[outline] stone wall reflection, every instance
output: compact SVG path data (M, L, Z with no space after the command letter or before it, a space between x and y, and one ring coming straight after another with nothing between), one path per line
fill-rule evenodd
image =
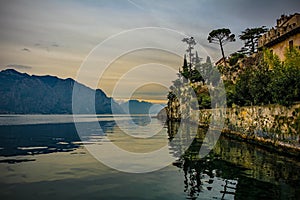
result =
M249 144L234 140L221 136L214 148L209 155L201 159L199 155L199 151L201 147L207 145L203 140L205 137L207 129L193 126L187 123L168 122L168 133L170 142L170 152L178 159L172 164L182 170L184 174L184 191L189 199L195 199L207 192L203 191L217 190L221 197L214 194L210 197L223 198L235 197L237 199L246 199L245 194L254 198L261 198L266 194L273 196L292 197L299 198L300 178L300 162L293 158L284 157ZM255 187L257 192L253 193L249 192L249 187ZM188 148L186 144L188 140L192 140L191 144ZM194 133L195 138L191 137ZM177 134L181 135L178 138Z

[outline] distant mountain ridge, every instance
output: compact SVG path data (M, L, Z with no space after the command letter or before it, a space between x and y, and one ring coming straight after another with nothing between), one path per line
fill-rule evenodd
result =
M144 101L132 100L127 101L127 102L120 104L121 108L123 109L126 114L157 114L161 111L160 110L164 108L166 106L163 104L153 104L149 102Z
M77 100L77 105L76 114L90 114L96 111L97 114L108 114L112 113L112 105L115 113L124 113L121 107L111 98L107 97L105 93L100 89L94 90L82 84L81 84L70 78L65 79L61 79L57 77L48 75L44 76L29 75L25 73L21 73L13 69L7 69L0 72L0 114L72 114L72 96L74 83L80 91L80 95ZM95 109L85 102L88 100L95 100Z

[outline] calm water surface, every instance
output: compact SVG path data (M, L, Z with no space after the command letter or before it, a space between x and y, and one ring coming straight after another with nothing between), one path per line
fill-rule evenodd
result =
M199 159L199 149L208 145L203 140L206 134L206 130L184 124L172 123L162 125L160 121L143 116L134 116L132 122L129 116L120 116L100 115L96 118L87 115L80 116L79 122L85 131L78 136L72 116L68 115L13 115L7 116L0 116L0 199L171 199L289 199L300 199L300 161L294 158L287 158L250 145L221 136L213 150L205 158ZM104 136L108 136L118 146L129 151L152 151L168 144L169 153L174 159L173 163L155 172L137 174L125 173L109 168L94 158L86 149L82 141L87 145L103 145L108 142ZM158 135L142 141L138 140L133 143L119 128L120 123L134 135L153 135L153 131L160 127L163 127ZM95 121L100 124L101 130L95 125ZM113 159L115 155L108 155Z

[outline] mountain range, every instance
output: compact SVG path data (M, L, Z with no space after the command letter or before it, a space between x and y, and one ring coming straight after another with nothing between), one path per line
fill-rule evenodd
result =
M7 69L0 72L0 114L82 114L92 114L96 111L97 114L111 114L113 109L114 114L156 114L165 106L160 104L153 104L145 101L131 100L121 104L116 103L113 99L109 97L100 89L94 90L70 78L64 79L49 75L43 76L29 75L25 73L21 73L13 69ZM72 109L72 100L73 88L76 83L77 92L81 95L76 95L76 109ZM94 99L96 104L91 103Z
M149 102L143 101L134 100L130 100L121 104L120 105L123 110L126 114L157 114L166 106L163 104L153 104Z
M72 114L72 93L74 84L76 84L80 90L80 95L77 100L78 105L76 111L77 114L90 114L96 111L97 114L107 114L112 113L111 106L114 106L114 111L118 113L124 113L121 107L112 99L106 96L106 95L101 89L94 90L81 84L70 78L65 79L61 79L57 77L48 75L42 76L29 75L25 73L21 73L13 69L7 69L0 72L0 113L5 114ZM85 102L89 99L95 99L95 109Z

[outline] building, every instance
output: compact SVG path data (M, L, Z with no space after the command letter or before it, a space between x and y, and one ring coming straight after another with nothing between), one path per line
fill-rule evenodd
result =
M259 38L258 45L259 49L262 49L264 47L271 50L271 51L279 57L282 62L285 59L284 54L286 49L291 47L300 49L300 15L299 13L295 13L295 14L287 16L288 15L282 15L277 21L276 27L271 28L270 30Z

